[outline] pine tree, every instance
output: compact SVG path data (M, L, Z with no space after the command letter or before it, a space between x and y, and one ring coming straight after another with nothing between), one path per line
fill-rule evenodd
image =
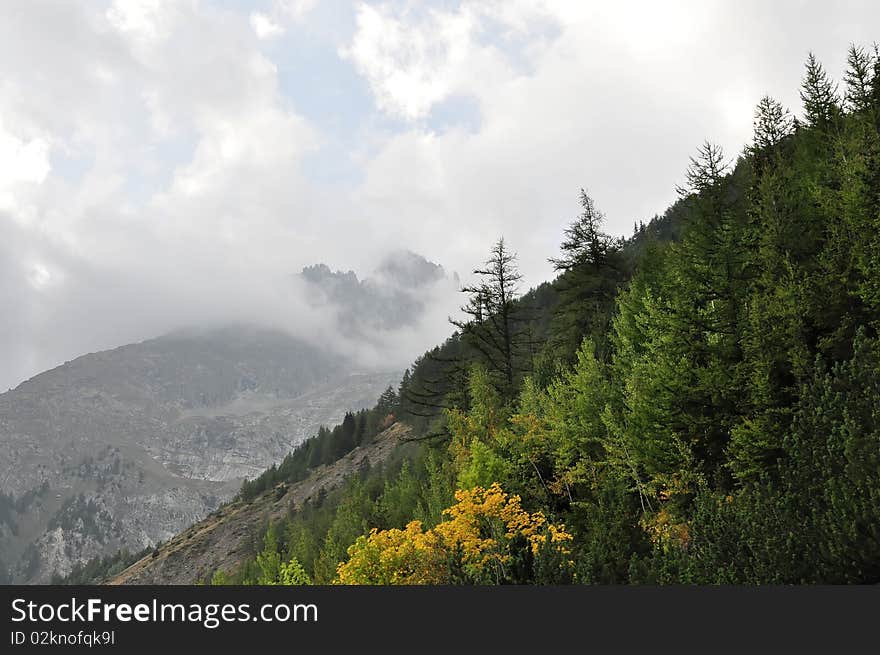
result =
M356 441L356 421L353 412L346 412L342 424L338 426L333 431L332 457L321 463L328 463L341 457L353 450L357 444Z
M691 194L699 194L710 191L714 197L720 183L729 169L729 163L726 163L722 148L706 140L698 149L697 155L689 158L689 165L686 171L687 186L679 186L677 190L680 196L685 197Z
M832 122L839 114L839 101L837 95L837 85L831 81L821 64L812 52L808 56L805 75L802 84L800 96L804 104L805 117L808 125L823 128Z
M390 384L381 395L376 405L376 409L379 414L383 416L393 412L398 403L398 397L393 387Z
M880 44L875 43L873 49L873 67L871 87L871 94L872 100L875 110L875 119L878 129L880 129Z
M742 354L743 312L751 275L751 261L745 228L747 221L743 194L735 192L747 170L741 167L730 175L721 148L707 142L700 147L687 171L688 187L679 190L686 198L690 214L681 243L669 247L661 265L638 275L619 303L621 314L615 321L615 354L613 378L620 380L621 392L608 418L621 458L637 485L649 484L660 489L671 484L681 492L701 476L724 478L723 462L731 431L743 410Z
M873 90L876 61L872 53L863 48L852 45L849 50L847 60L848 67L843 78L846 84L845 99L848 109L856 113L870 111L874 105Z
M403 401L406 393L412 383L412 376L411 369L407 368L404 372L400 383L398 388L397 395L399 400Z
M558 281L560 299L555 314L555 332L559 337L552 347L556 350L564 352L569 359L585 337L590 335L599 345L600 353L604 354L606 338L614 298L618 288L625 276L625 263L621 252L622 242L602 231L604 216L587 193L581 188L580 195L581 214L564 230L565 237L561 246L562 257L549 259L555 270L563 272Z
M556 271L570 271L585 265L599 267L604 266L620 247L619 241L601 231L605 219L604 215L596 206L593 199L581 188L579 201L583 212L564 231L565 238L561 246L562 257L549 259Z
M756 107L753 124L753 155L760 157L765 152L777 144L785 137L792 133L793 122L789 111L783 107L780 103L769 96L764 96Z

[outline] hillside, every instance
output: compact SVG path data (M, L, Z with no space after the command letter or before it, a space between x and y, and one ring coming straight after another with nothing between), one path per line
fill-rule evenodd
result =
M320 495L338 487L347 479L367 466L376 467L386 462L400 442L412 431L403 423L395 423L369 443L358 447L332 464L319 467L305 480L290 485L280 484L250 502L238 500L223 506L107 581L108 584L193 584L209 580L216 571L235 571L256 554L254 548L258 543L265 525L278 520L309 502L314 502Z

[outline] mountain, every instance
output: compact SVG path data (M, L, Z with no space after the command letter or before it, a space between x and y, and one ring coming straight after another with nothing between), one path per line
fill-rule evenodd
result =
M38 375L0 397L0 559L14 581L44 582L54 573L66 574L79 562L124 548L135 551L172 536L232 496L245 476L254 476L325 425L337 423L346 411L372 405L381 392L400 377L398 372L357 372L343 359L278 331L246 326L234 326L207 330L188 330L102 352L85 355Z

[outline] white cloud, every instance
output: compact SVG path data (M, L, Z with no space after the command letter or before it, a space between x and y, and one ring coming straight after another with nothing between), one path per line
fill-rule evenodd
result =
M276 38L285 34L287 30L287 25L298 23L304 20L317 4L317 0L274 0L269 12L254 11L250 13L249 21L254 32L259 39L264 40Z
M285 30L283 26L276 22L269 16L261 12L252 12L250 15L250 23L255 33L259 39L269 39L283 34Z
M343 57L350 59L371 84L378 105L383 111L410 119L423 118L435 103L445 98L455 87L464 68L470 49L474 18L469 11L445 12L429 10L427 18L417 24L409 24L394 14L390 7L361 4L357 11L357 31L351 45L340 52Z
M183 3L176 0L115 0L106 12L106 18L111 25L121 32L143 41L153 41L162 40L168 37L178 8Z
M428 9L421 13L409 8L399 11L393 5L359 3L356 13L356 31L351 43L340 49L340 56L351 61L370 84L379 108L389 114L411 120L423 119L436 104L456 93L470 94L499 79L505 79L516 75L499 49L505 40L516 36L529 37L535 28L552 18L543 2L484 0L469 0L450 10ZM499 27L496 42L479 40L489 24Z
M317 144L315 132L279 93L277 67L256 48L247 17L188 3L117 2L107 11L86 2L49 8L37 2L0 20L0 262L0 299L5 310L0 342L4 386L84 352L150 337L186 323L248 318L297 327L307 334L318 321L299 311L289 276L314 257L297 249L311 236L296 238L311 197L300 172L301 159ZM64 165L54 170L56 153Z
M38 290L47 287L53 280L53 276L46 266L38 262L31 265L28 275L29 281L34 288Z
M317 4L318 0L275 0L274 5L276 13L283 15L294 21L298 21L303 19L314 9Z
M41 137L34 137L27 140L19 138L5 130L2 122L0 122L0 210L6 210L11 211L17 208L15 192L20 183L41 184L45 179L51 169L49 158L50 145L48 139Z

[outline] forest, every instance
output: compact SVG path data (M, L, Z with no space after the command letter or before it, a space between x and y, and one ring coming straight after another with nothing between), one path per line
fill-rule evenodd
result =
M709 141L695 150L675 204L622 239L605 233L600 202L581 189L578 210L552 263L559 276L525 293L513 245L500 238L474 273L477 281L463 289L464 304L448 341L421 356L372 410L348 416L343 424L314 437L277 466L242 486L240 502L271 492L372 438L391 420L407 422L415 432L389 465L363 470L349 482L267 526L241 570L215 572L210 584L792 584L880 582L880 52L874 47L851 46L842 83L833 81L813 54L806 61L797 116L768 96L755 109L753 140L734 158Z

